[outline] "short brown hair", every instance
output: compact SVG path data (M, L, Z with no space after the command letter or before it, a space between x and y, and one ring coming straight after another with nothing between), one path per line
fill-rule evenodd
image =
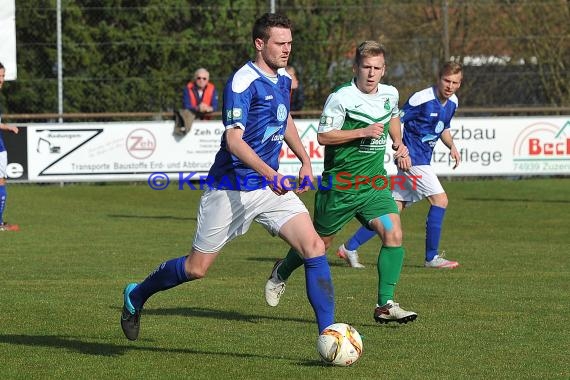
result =
M364 58L367 57L386 56L386 50L384 46L378 42L372 40L368 40L363 42L357 47L355 57L355 63L358 67Z
M269 37L269 29L272 27L279 27L287 29L292 29L292 24L290 19L286 16L282 14L278 13L266 13L256 20L252 29L252 38L254 45L256 39L259 38L266 42L268 41Z
M441 68L439 72L439 78L441 78L446 75L454 75L460 73L462 74L462 66L460 63L453 61L447 61Z

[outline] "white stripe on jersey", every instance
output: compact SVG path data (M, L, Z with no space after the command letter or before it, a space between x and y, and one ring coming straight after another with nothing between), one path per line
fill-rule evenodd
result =
M433 100L435 100L435 95L433 86L428 88L424 89L413 94L410 98L408 102L411 106L415 107ZM452 102L458 106L458 98L454 93L448 100Z
M233 78L232 85L232 91L236 93L241 93L249 88L250 84L260 77L258 73L252 68L248 65L244 65L236 72Z

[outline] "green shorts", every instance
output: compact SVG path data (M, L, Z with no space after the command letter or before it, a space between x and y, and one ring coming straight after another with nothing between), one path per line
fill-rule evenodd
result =
M318 190L315 196L314 225L317 233L322 236L328 236L336 234L341 229L355 216L363 226L368 227L368 222L383 215L392 213L399 214L398 209L396 204L389 189L377 190L372 188L368 190L361 191L354 193L344 191L328 190Z

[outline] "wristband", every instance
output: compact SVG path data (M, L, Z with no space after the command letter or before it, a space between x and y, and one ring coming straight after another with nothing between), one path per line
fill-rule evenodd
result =
M392 148L395 152L396 151L399 149L400 145L392 144Z

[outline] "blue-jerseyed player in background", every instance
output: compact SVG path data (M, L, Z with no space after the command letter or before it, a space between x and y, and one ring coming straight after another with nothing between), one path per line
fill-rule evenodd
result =
M406 171L398 170L398 176L406 177L405 187L395 186L392 194L400 210L426 197L431 204L426 221L425 256L424 266L428 268L446 268L450 269L460 266L458 262L445 259L439 252L439 246L443 221L448 202L447 196L430 163L434 147L439 139L449 148L451 157L455 161L454 170L459 164L461 157L454 144L450 129L450 122L458 106L458 99L455 93L460 87L462 79L462 66L455 62L447 62L441 67L437 84L415 93L410 97L402 109L401 118L403 125L403 143L408 147L413 167ZM376 235L373 231L361 227L350 239L338 248L337 255L347 261L350 266L357 268L364 267L358 260L357 248Z
M7 125L2 123L1 110L0 111L0 232L5 231L19 231L19 226L15 224L9 224L4 221L3 216L6 205L7 197L6 185L7 171L7 151L3 140L1 130L9 131L17 134L19 130L16 126ZM5 68L1 62L0 64L0 90L3 86L5 77Z
M231 76L225 87L222 112L225 129L220 149L210 170L207 183L212 187L202 194L197 220L197 229L191 252L187 255L164 262L142 282L128 284L124 290L124 304L121 319L122 330L129 340L138 339L141 312L146 301L154 294L186 282L203 278L225 244L246 232L253 221L258 222L273 235L278 235L292 247L302 253L304 260L307 296L314 310L319 332L334 322L334 294L329 265L326 258L324 244L316 232L307 209L295 193L289 180L278 172L278 158L284 140L301 161L300 178L312 179L311 164L289 112L291 79L285 71L292 45L291 21L283 15L268 13L256 20L251 33L256 54L254 61L247 63Z

